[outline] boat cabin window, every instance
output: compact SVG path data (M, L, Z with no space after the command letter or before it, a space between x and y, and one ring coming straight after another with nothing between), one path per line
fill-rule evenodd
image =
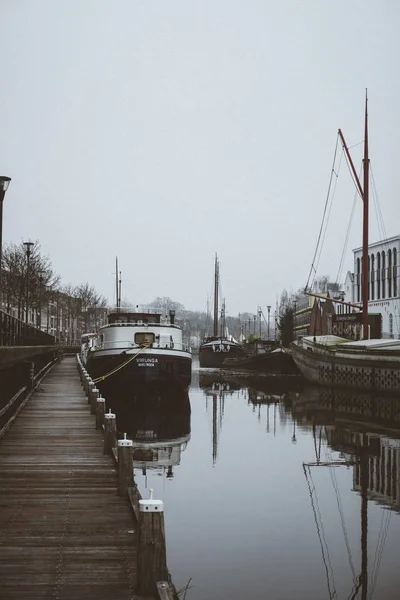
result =
M154 341L155 337L154 333L150 332L138 332L136 333L135 334L135 343L138 344L152 344Z

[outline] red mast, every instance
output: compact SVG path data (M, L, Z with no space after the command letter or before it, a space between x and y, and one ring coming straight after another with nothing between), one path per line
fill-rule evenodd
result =
M368 100L366 92L365 109L365 126L364 149L363 172L364 176L363 189L363 245L362 268L362 291L363 315L362 319L363 327L363 340L368 339L369 335L368 326L368 258L368 251L369 213L369 166L368 143Z
M364 143L363 176L363 188L361 185L342 132L339 128L339 134L351 168L359 192L363 201L363 222L362 263L362 276L361 287L363 339L368 339L369 335L368 326L368 302L369 298L368 289L368 247L369 243L368 239L369 223L369 166L368 143L368 112L367 108L368 100L366 92L365 111L365 132Z

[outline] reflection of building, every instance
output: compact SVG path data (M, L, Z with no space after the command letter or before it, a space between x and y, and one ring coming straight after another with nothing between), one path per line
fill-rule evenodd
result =
M379 452L374 456L368 456L368 477L367 481L368 495L368 499L372 500L400 511L400 439L392 439L383 437L379 437ZM361 493L361 478L360 467L357 462L354 468L353 477L354 489Z
M348 463L353 465L353 489L362 494L362 469L364 465L365 488L368 499L396 510L400 512L400 417L397 398L372 396L368 394L357 394L325 388L311 388L298 395L293 406L293 414L303 422L313 426L317 423L324 426L326 440L330 447L341 454Z

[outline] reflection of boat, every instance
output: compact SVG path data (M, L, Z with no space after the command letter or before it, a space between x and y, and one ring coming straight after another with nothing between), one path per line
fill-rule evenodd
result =
M226 358L233 357L242 356L244 352L242 347L232 336L227 334L225 322L225 306L224 304L221 313L220 331L219 332L218 313L219 265L217 256L216 254L215 259L214 288L214 308L213 331L213 335L205 337L199 349L199 361L200 367L213 368L221 368Z
M189 396L186 390L173 395L155 395L144 394L131 397L129 402L117 392L115 400L107 398L107 402L116 413L118 431L126 434L133 442L133 456L134 468L140 468L145 474L148 469L161 469L169 477L173 477L173 467L179 465L181 461L181 455L190 440L190 417L191 413Z
M109 312L107 324L99 328L95 340L91 340L92 346L87 350L85 366L94 381L102 385L110 382L111 386L120 385L134 387L143 384L162 388L166 386L185 389L190 385L192 357L189 348L182 342L182 330L175 322L175 311L170 311L169 321L162 320L162 314L150 310L141 312L118 307Z
M368 119L367 104L366 98L365 111L365 125L363 169L364 175L362 187L341 131L339 133L359 193L363 201L363 244L362 269L358 276L361 280L361 304L351 306L362 310L362 340L350 341L344 338L332 335L306 337L301 340L293 342L291 346L293 358L299 369L309 381L323 385L339 385L345 387L393 392L400 392L400 340L386 339L369 339L369 330L373 320L368 315L370 264L374 260L369 255L368 235L369 187ZM347 319L352 319L354 315L349 314ZM388 278L392 279L392 272Z

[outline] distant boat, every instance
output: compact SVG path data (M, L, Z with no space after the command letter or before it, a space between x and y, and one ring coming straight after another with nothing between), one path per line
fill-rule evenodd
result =
M217 254L215 258L214 283L214 308L213 331L213 335L205 337L199 349L199 363L200 367L211 368L223 368L225 359L229 357L234 357L243 356L244 352L243 348L232 336L228 334L225 321L225 301L223 304L221 312L221 320L219 324L219 301L218 297L219 283L219 264Z
M270 346L263 346L265 352L257 352L246 354L244 356L233 358L227 358L224 362L224 367L232 369L241 369L255 371L262 373L289 374L298 374L298 370L289 351L282 347L275 347L275 343L272 341Z
M341 130L338 131L348 158L358 190L363 201L363 227L362 286L362 304L353 308L362 309L362 340L354 341L333 335L308 336L291 343L292 356L302 374L311 382L329 386L333 385L380 392L400 392L400 340L388 339L369 339L370 325L368 311L368 277L369 273L368 262L368 249L369 175L368 133L368 114L366 97L365 108L365 124L363 174L363 187L360 182Z

